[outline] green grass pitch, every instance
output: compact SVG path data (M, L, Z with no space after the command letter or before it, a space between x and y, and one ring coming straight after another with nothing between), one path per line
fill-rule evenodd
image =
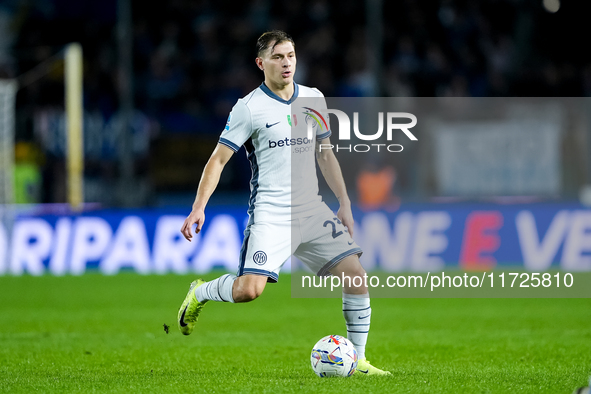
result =
M208 303L194 333L187 337L181 336L176 325L176 313L194 276L143 276L127 273L110 277L88 274L80 277L0 277L0 392L95 392L184 393L191 392L242 393L279 392L360 393L570 393L577 387L585 384L591 371L591 299L374 299L371 331L368 346L368 357L374 365L390 370L393 376L383 378L363 377L320 379L313 374L309 360L311 348L318 339L332 333L346 335L339 299L291 299L289 276L282 276L279 284L268 286L261 298L250 304ZM162 324L170 325L170 333L166 333Z

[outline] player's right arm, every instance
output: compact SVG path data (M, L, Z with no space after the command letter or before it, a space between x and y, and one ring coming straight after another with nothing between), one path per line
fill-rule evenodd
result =
M199 234L205 219L204 209L209 199L218 185L221 173L226 164L235 152L224 144L218 143L211 156L204 168L198 188L196 197L192 207L192 211L185 220L181 229L183 236L190 242L192 238L192 227L196 224L195 234Z
M252 134L252 121L250 111L246 105L244 100L240 99L233 108L217 145L205 167L199 184L196 197L190 214L186 219L180 231L186 239L191 241L192 235L192 226L196 224L195 234L197 234L201 231L205 218L204 210L207 203L218 184L222 170L233 154L238 151L245 142Z

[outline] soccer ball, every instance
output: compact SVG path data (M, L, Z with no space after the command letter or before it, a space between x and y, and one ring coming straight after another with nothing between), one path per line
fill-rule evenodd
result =
M314 346L311 355L311 366L315 373L320 377L331 377L335 376L342 377L346 377L350 376L355 372L358 362L357 352L352 343L344 337L339 335L330 335L320 339Z

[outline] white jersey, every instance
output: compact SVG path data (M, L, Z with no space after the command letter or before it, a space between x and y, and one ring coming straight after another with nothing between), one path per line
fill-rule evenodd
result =
M252 175L250 184L249 215L251 224L260 221L268 221L273 222L314 215L321 211L324 205L318 193L318 182L316 174L315 153L316 141L326 138L331 135L327 116L320 116L321 111L327 109L324 97L319 90L295 84L293 97L289 100L285 100L276 95L264 83L236 103L232 110L219 142L236 152L243 145L251 165ZM310 102L316 102L315 108L310 108Z

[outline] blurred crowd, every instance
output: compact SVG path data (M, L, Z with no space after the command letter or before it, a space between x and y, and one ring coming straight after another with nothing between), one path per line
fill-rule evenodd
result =
M588 29L585 14L574 2L566 3L555 13L547 12L540 0L439 0L417 1L409 0L383 1L381 14L383 25L382 78L375 78L369 41L372 26L367 17L368 1L348 0L295 0L284 2L261 0L238 2L223 0L171 0L164 2L146 2L134 0L132 4L133 40L134 105L156 125L159 135L181 133L213 136L219 134L234 103L262 82L262 73L255 66L255 41L262 32L272 29L284 30L294 37L298 59L297 82L317 87L330 96L591 96L591 54L583 44ZM117 1L35 0L1 0L0 5L0 78L15 77L33 68L69 42L80 41L84 49L84 110L99 112L108 120L119 107L117 89L117 43L116 39ZM18 108L62 105L63 87L61 70L57 69L19 92ZM19 122L18 135L27 139L27 120Z
M568 31L576 33L571 14L567 19L559 14L570 12L564 7L555 14L545 12L541 1L492 0L474 1L441 0L433 1L383 1L383 82L377 85L369 67L367 37L366 2L354 0L312 0L281 2L262 0L239 2L204 0L172 0L154 3L136 1L132 3L134 44L135 106L160 121L166 131L217 132L234 102L259 84L262 76L254 64L256 38L268 29L284 29L295 38L298 57L298 82L320 88L328 96L582 96L591 94L591 57L575 41L584 37L568 36ZM5 77L21 74L51 55L57 47L71 41L83 42L85 58L85 105L87 109L100 109L107 117L117 109L116 78L117 49L115 40L116 0L82 3L71 0L3 0L1 7L0 74ZM42 81L43 89L31 89L35 104L62 100Z

